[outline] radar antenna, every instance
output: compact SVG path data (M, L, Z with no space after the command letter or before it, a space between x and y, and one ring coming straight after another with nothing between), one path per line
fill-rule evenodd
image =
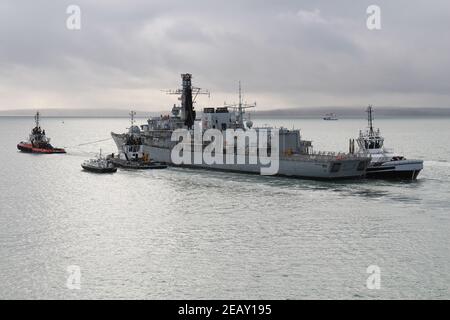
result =
M248 104L243 102L242 95L242 88L241 81L239 81L239 102L238 104L234 104L228 105L225 103L223 106L237 109L238 113L238 121L241 126L243 126L244 121L244 117L245 109L254 108L256 107L256 102L255 102L252 104Z

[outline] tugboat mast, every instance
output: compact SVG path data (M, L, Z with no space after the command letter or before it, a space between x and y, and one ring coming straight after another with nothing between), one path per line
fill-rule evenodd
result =
M373 135L374 132L373 127L373 109L372 105L369 105L367 110L368 116L368 125L370 134Z
M40 118L40 114L38 110L35 116L36 129L37 128L39 128Z

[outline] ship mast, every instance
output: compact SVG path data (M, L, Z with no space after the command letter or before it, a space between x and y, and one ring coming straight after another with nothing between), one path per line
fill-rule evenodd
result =
M185 74L181 74L182 80L182 88L177 90L167 90L166 93L169 94L174 94L181 95L180 99L181 101L181 107L182 111L181 118L186 126L190 129L193 127L196 117L196 113L194 109L194 105L196 97L200 94L205 94L210 95L210 92L207 90L202 90L201 88L193 87L191 79L192 79L192 75L187 73Z
M192 90L191 75L189 74L182 74L182 94L181 98L183 111L184 111L184 116L185 124L190 130L194 123L196 117L196 113L194 109L193 102Z
M241 81L239 81L239 103L238 107L239 119L239 123L242 128L243 125L243 115L242 98L242 94Z
M369 105L367 110L368 116L368 122L369 132L372 136L374 134L373 125L373 110L372 105Z
M39 128L40 122L40 114L38 110L35 116L36 129L37 128Z
M242 93L242 88L241 81L239 81L239 102L231 105L227 105L225 101L224 106L225 107L230 107L234 109L236 113L236 109L237 111L237 122L239 126L243 128L244 126L244 117L245 109L254 108L256 107L256 101L252 104L245 103L243 102Z
M134 117L136 114L136 112L134 111L130 111L129 115L130 115L131 128L133 127L135 122Z

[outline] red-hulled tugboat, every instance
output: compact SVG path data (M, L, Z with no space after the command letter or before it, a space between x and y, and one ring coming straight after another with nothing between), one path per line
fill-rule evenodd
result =
M35 118L36 126L33 128L28 140L28 141L24 142L20 142L17 146L18 149L23 152L34 153L48 154L57 153L66 153L65 149L59 148L54 148L50 143L50 138L46 138L45 130L42 130L40 126L40 112L36 112Z

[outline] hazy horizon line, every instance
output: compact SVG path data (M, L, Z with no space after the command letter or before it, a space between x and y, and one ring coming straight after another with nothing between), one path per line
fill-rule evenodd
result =
M115 109L99 108L91 109L39 108L33 109L30 108L26 109L20 109L0 110L0 117L33 117L36 111L40 111L44 117L91 118L123 118L129 116L130 109ZM295 117L322 117L327 113L335 113L338 118L358 118L365 115L366 107L346 106L347 107L337 106L332 106L324 107L279 108L275 108L267 110L256 110L249 112L252 116L263 117L282 117L286 116ZM450 107L429 107L425 108L417 107L402 107L380 106L375 108L375 112L377 116L386 117L406 117L443 116L450 117ZM168 114L169 110L163 111L155 111L136 110L136 118L142 118ZM203 108L198 108L197 112L201 114Z

